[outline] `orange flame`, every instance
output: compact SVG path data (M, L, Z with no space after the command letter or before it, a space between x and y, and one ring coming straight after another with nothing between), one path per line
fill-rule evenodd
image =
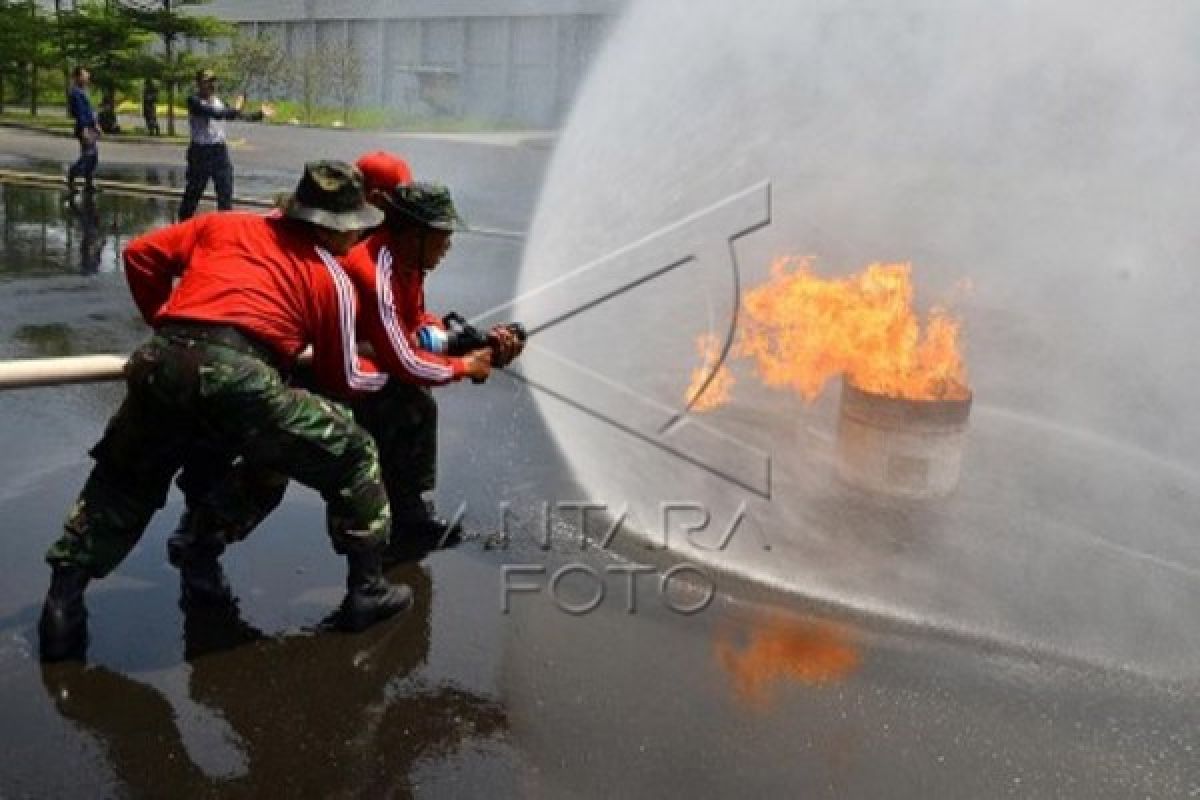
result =
M736 694L746 705L761 709L769 705L773 687L786 679L808 685L819 685L842 680L858 668L861 656L845 631L831 624L776 616L755 627L746 646L738 648L732 635L722 636L715 644L715 658L732 678Z
M769 281L747 293L743 300L743 327L734 355L753 360L759 378L769 386L791 388L811 403L830 380L844 374L858 387L873 393L914 400L965 400L969 395L965 365L959 346L961 322L943 309L935 308L926 316L923 335L921 321L913 309L913 289L910 264L872 264L859 274L840 279L821 278L812 273L811 259L784 257L773 262ZM714 408L728 400L729 378L724 395L694 406L702 411ZM697 387L695 380L689 398Z
M706 387L704 383L720 357L721 350L719 338L710 333L706 333L697 338L696 347L703 361L702 367L693 369L690 385L686 395L688 399L696 397L692 409L701 412L714 409L725 404L729 401L734 381L732 373L722 364ZM697 395L703 388L703 394Z

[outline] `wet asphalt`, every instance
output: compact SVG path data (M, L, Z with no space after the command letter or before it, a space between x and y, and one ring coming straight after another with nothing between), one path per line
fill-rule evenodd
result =
M767 592L723 574L659 582L677 562L622 533L602 548L603 529L580 526L569 512L543 509L588 499L564 471L559 448L542 426L526 386L500 374L482 388L464 384L441 390L440 506L448 514L463 507L471 536L463 545L389 572L414 587L418 603L406 617L353 636L323 629L342 594L343 566L324 538L320 498L294 486L280 511L222 559L241 602L238 615L184 614L178 606L177 576L165 561L165 541L181 510L176 492L117 573L88 590L92 639L86 664L39 665L34 625L49 573L41 558L87 473L87 452L121 397L120 385L96 385L0 393L0 714L0 797L831 797L1200 797L1200 699L1188 688L924 631L918 625L856 616L819 602ZM70 208L56 192L0 186L0 358L129 351L145 336L116 263L121 244L131 235L170 220L171 203L101 194L93 209ZM382 146L409 155L417 175L448 180L474 224L522 231L530 220L549 149L543 140L514 144L235 126L239 194L264 195L288 187L300 162L314 155L347 157ZM427 290L431 307L470 314L507 299L522 257L519 241L460 236ZM182 148L105 144L101 176L179 185ZM0 166L58 172L71 155L71 141L0 130ZM645 564L631 613L626 570ZM597 574L607 590L595 610L574 614L595 595ZM697 614L676 609L700 603L715 585L714 598Z

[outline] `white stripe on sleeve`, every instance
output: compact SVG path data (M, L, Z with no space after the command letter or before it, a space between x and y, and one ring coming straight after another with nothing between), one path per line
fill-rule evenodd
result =
M378 299L378 310L394 354L408 373L416 377L433 382L442 383L452 380L454 376L453 368L443 364L424 360L413 350L401 325L396 311L391 282L393 271L392 266L393 260L389 249L385 246L380 249L377 259L376 288Z
M366 372L360 369L355 332L355 294L352 282L336 259L323 248L316 247L332 278L338 293L339 319L343 352L343 362L346 384L351 390L369 392L378 391L386 385L387 376L383 374Z

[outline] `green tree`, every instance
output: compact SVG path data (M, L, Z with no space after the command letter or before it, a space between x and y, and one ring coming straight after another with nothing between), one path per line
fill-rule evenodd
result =
M0 2L0 111L5 101L3 84L5 78L10 77L16 79L30 103L31 113L37 115L40 92L40 71L56 64L57 56L52 39L53 25L34 0L19 0L15 2Z
M64 95L69 89L71 68L68 62L67 48L63 20L65 11L64 0L54 0L54 31L57 41Z
M2 112L7 99L6 92L6 82L10 76L20 69L22 41L24 37L24 16L16 3L0 0L0 112Z
M263 99L274 99L287 84L287 56L276 37L263 33L256 36L239 34L234 37L224 58L224 69L228 73L235 94L243 94Z
M318 102L332 89L332 54L314 45L308 47L292 60L291 80L293 92L298 96L306 122L313 122Z
M25 4L26 18L29 25L29 35L26 43L28 58L29 92L31 114L37 116L39 109L39 98L41 90L41 71L57 66L60 59L60 51L54 39L54 20L46 15L34 0L28 0Z
M181 45L185 40L208 43L232 35L233 29L229 24L215 17L191 13L188 8L205 4L209 0L127 0L126 12L140 29L158 37L163 45L162 52L148 55L142 62L145 73L166 83L168 104L167 127L168 135L175 135L175 99L178 84L189 82L202 62L191 54L182 50Z
M330 74L332 92L341 107L343 124L348 125L350 109L359 96L363 78L363 63L358 51L350 46L338 48L329 54L332 68Z
M70 11L62 13L62 46L70 62L75 65L83 64L89 67L96 85L102 89L113 91L130 87L140 76L145 62L144 48L152 39L151 35L140 29L128 11L113 0L91 0L80 4Z

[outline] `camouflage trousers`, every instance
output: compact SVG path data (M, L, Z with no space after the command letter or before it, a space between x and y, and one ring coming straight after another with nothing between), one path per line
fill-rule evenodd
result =
M428 388L391 380L381 392L348 403L356 421L372 435L379 449L383 478L389 499L399 506L405 505L407 498L415 497L436 487L437 469L437 448L438 408L432 391Z
M381 391L346 403L357 423L371 435L378 449L383 481L390 506L400 514L422 504L422 494L436 487L438 409L432 392L427 388L393 380ZM175 543L218 553L228 544L244 539L280 504L286 491L287 477L257 463L241 460L234 462L228 457L205 459L202 470L191 471L204 491L189 491L187 470L179 482L188 500L188 520L177 535ZM302 374L296 380L308 384L309 379Z
M327 527L336 551L343 552L352 541L373 540L386 544L390 531L391 517L374 442L343 406L286 384L278 371L260 359L228 346L159 334L133 354L126 371L128 395L91 453L96 463L64 526L63 536L47 551L47 562L81 565L97 578L113 570L136 544L154 512L163 506L173 476L182 469L179 482L192 506L220 507L214 499L226 493L231 457L244 465L242 507L223 507L222 513L236 518L276 496L288 476L320 492L327 505Z

